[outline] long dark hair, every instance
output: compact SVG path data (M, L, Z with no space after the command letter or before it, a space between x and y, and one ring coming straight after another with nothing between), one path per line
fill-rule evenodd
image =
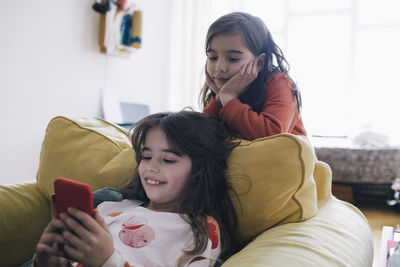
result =
M301 95L295 83L288 74L290 66L285 58L281 49L275 43L270 32L263 21L259 18L244 12L234 12L223 16L216 20L210 27L207 32L205 48L207 53L211 42L214 37L221 34L230 34L239 33L248 48L256 57L265 52L266 56L265 64L263 70L259 73L257 78L250 84L249 89L239 96L240 101L247 104L256 112L260 113L264 104L266 95L268 91L268 84L265 89L265 84L270 76L276 72L281 72L286 74L292 84L293 93L297 101L299 113L301 108ZM204 108L215 94L205 83L201 91L200 97Z
M207 216L212 216L219 223L221 236L222 258L229 256L232 250L232 242L230 237L237 223L237 218L229 194L233 192L225 176L227 165L227 158L237 143L231 141L220 124L206 115L198 112L185 110L178 112L169 112L153 114L146 117L137 123L131 131L132 144L136 154L136 161L138 167L142 159L142 150L147 132L154 127L160 127L166 136L170 146L179 153L190 157L192 165L190 175L179 201L178 213L190 224L195 236L195 245L194 249L185 253L194 254L204 251L208 242ZM136 168L132 181L124 191L124 197L138 199L148 203L149 201L143 188L138 172Z

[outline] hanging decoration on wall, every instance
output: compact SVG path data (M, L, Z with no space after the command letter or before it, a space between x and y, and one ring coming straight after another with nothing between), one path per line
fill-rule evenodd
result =
M141 47L142 39L141 40L142 32L142 12L132 0L103 0L100 2L95 2L92 9L101 14L100 21L100 28L99 39L100 51L109 55L128 57L134 52Z

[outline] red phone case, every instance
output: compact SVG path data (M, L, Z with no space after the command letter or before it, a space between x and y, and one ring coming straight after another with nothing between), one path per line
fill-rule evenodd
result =
M87 184L69 179L60 177L55 180L54 185L55 198L54 202L54 209L57 219L61 213L66 213L69 206L70 207L74 207L79 209L93 216L93 196L92 192L91 187Z

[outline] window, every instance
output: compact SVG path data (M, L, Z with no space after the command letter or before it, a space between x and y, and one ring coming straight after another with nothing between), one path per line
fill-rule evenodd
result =
M243 10L262 18L270 29L274 38L283 51L291 66L291 74L301 91L303 99L303 109L302 114L306 127L310 135L347 136L366 126L371 127L388 136L391 143L400 144L400 136L397 116L400 112L400 84L397 80L399 75L400 49L400 1L392 0L379 1L375 0L340 0L264 1L248 0L243 2Z

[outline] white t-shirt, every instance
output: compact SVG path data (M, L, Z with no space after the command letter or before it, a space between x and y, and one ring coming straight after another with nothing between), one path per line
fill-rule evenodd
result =
M168 212L156 212L140 206L141 202L129 200L124 200L121 202L103 202L97 208L100 214L104 219L113 236L115 250L113 255L104 263L103 267L144 266L148 267L167 266L213 266L221 252L220 241L220 236L218 224L213 218L208 217L209 241L206 248L201 255L189 255L184 253L184 250L190 251L193 247L194 241L194 236L190 226L179 214Z

